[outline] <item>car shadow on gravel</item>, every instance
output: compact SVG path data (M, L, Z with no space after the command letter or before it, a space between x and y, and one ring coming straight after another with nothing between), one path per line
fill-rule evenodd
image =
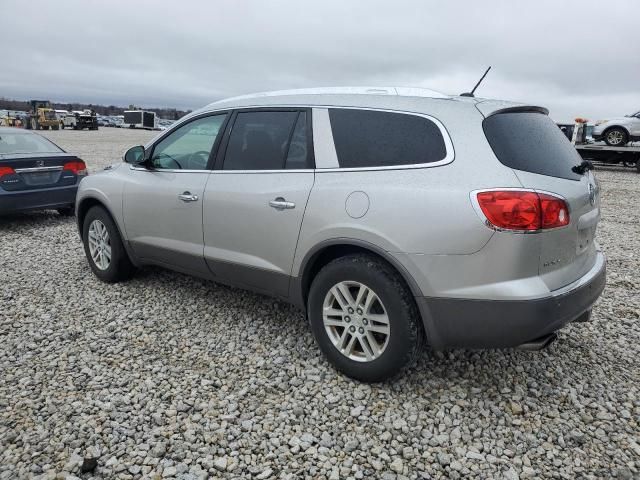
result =
M562 330L557 341L542 351L528 352L511 349L481 350L455 350L438 352L425 348L414 365L392 380L378 384L376 388L393 392L403 391L409 393L426 387L445 391L462 387L471 391L497 392L511 390L516 384L526 389L530 384L542 384L547 389L559 388L562 384L587 382L590 374L588 367L590 360L581 350L594 349L574 337L580 334L569 330L580 326L573 326ZM265 350L285 348L290 363L320 370L321 378L336 377L355 386L360 383L337 372L320 353L302 311L285 302L245 290L155 267L146 267L139 270L131 280L116 286L108 285L103 288L119 288L136 302L144 289L152 290L157 298L163 298L179 290L181 303L195 306L209 303L251 325L258 337L266 339ZM195 338L214 336L223 326L219 320L207 320L196 315L188 327ZM83 267L90 276L89 268L83 256ZM264 360L270 365L272 358L265 356ZM229 340L245 342L243 337Z
M5 230L10 231L33 226L33 224L44 224L49 225L53 223L64 222L75 222L75 218L62 215L53 210L47 210L43 211L39 211L19 213L13 213L0 215L0 232Z

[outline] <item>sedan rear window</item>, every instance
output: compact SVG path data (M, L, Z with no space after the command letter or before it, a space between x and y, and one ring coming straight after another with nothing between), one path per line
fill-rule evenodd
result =
M20 154L43 153L60 153L64 151L51 142L37 134L4 132L0 132L0 154Z
M382 111L351 109L329 109L329 115L338 161L341 168L384 167L431 163L443 160L446 156L446 146L439 128L435 123L424 117L408 114Z
M487 139L499 161L506 166L518 170L544 175L573 180L579 180L582 176L572 171L572 167L580 164L582 160L574 147L563 133L547 115L535 112L510 112L494 114L483 121L483 128Z

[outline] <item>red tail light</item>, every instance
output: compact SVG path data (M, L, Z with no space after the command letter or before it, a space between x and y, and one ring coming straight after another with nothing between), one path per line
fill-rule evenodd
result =
M557 197L548 194L538 193L541 202L542 218L542 229L561 227L569 224L569 213L567 205L565 201Z
M534 231L564 226L569 224L569 211L566 202L561 198L548 194L517 190L496 190L477 193L478 204L489 222L497 228L509 230L528 231Z
M79 160L78 161L74 161L66 163L63 168L63 170L71 171L77 175L87 175L86 165L83 161Z
M6 175L10 175L15 174L15 170L12 167L0 166L0 178Z

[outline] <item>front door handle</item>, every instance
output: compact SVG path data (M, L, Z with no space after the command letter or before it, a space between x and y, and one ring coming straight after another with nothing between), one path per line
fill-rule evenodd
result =
M278 210L292 209L295 208L295 203L287 201L282 197L277 197L276 199L269 201L269 206Z
M192 195L190 192L186 191L181 194L178 195L178 198L184 202L194 202L198 200L198 196L196 195Z

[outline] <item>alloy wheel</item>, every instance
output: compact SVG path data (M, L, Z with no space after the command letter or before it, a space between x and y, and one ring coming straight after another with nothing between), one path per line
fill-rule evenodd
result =
M110 267L112 253L111 249L110 238L106 227L100 220L96 219L89 225L88 235L89 249L92 260L97 268L101 270L106 270Z
M390 323L386 309L377 294L369 287L357 281L343 281L333 286L326 295L323 304L323 321L326 333L336 349L349 359L360 362L370 362L380 357L388 345L390 334Z
M607 134L607 138L610 144L613 145L617 145L623 142L623 133L618 130L613 130Z

